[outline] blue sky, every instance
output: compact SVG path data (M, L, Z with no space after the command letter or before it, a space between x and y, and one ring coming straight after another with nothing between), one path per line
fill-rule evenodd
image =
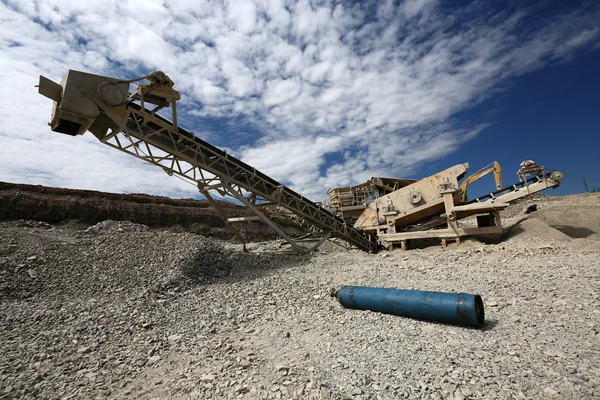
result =
M597 138L600 83L595 73L600 67L600 7L596 1L495 1L448 2L426 0L352 2L263 0L210 1L116 0L3 0L0 4L0 69L0 82L5 91L0 100L4 115L0 130L0 180L45 185L131 193L139 192L180 197L198 196L194 188L168 176L159 169L104 146L90 134L74 138L52 133L47 127L52 103L37 94L34 87L40 74L59 81L69 68L120 78L132 78L156 70L166 71L182 94L180 124L316 201L324 198L327 188L357 184L373 176L423 177L461 162L470 162L472 172L496 159L503 165L506 183L513 183L519 163L527 158L565 172L566 177L556 195L583 191L582 175L591 186L600 186Z
M519 77L507 83L509 88L477 106L459 113L456 117L462 119L483 119L494 122L476 137L462 146L459 150L428 165L427 170L432 172L447 165L468 161L471 166L471 171L475 171L496 159L504 168L504 184L517 183L516 172L521 161L531 159L546 167L561 170L566 174L560 188L544 192L550 195L562 195L585 191L582 179L585 175L589 188L600 187L600 79L600 51L591 51L569 62L559 63ZM483 179L487 184L474 186L474 192L493 189L493 176Z

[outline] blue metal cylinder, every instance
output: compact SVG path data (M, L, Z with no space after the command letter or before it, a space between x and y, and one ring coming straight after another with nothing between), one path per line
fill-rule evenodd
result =
M358 286L342 286L335 295L340 303L345 307L365 310L369 310L415 318L474 327L481 327L484 323L484 309L483 302L480 296L470 294L407 290Z

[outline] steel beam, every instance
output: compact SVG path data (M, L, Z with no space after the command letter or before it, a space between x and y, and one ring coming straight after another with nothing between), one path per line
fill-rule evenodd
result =
M250 209L266 224L270 227L293 247L297 251L301 254L304 253L311 251L299 245L276 224L272 221L251 203L245 198L235 191L233 187L227 183L224 183L224 188L227 190L236 198Z
M257 170L180 128L175 129L167 120L144 109L134 103L129 103L124 107L111 107L97 99L97 104L113 121L121 123L119 129L130 143L125 145L119 141L119 136L114 136L112 142L106 140L107 144L152 163L160 166L173 173L195 182L209 178L230 184L232 191L243 197L242 192L247 191L265 200L280 205L310 224L331 232L332 237L338 237L366 251L377 251L377 240L370 234L347 225L345 221ZM150 155L153 147L167 154L167 158L158 159ZM188 164L191 168L182 168L181 162Z

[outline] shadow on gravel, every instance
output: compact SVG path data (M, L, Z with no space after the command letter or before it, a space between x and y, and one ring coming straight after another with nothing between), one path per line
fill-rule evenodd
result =
M442 325L456 327L461 327L465 329L477 331L489 331L493 329L498 323L497 321L492 319L488 320L485 320L484 325L481 327L464 326L458 325L454 323L450 323L446 322L415 318L415 319L423 322L424 323L428 323L436 325ZM403 318L410 318L408 317L400 317Z
M552 225L552 227L560 231L568 236L572 238L587 238L592 235L596 233L592 230L584 227L579 227L567 225Z
M486 331L492 330L498 323L499 322L493 319L489 319L485 321L484 325L481 329L481 330Z
M484 237L483 242L487 244L497 244L503 241L507 238L510 233L513 237L518 235L524 232L524 229L519 225L530 217L523 217L511 225L504 228L504 232L500 234L496 235L491 235L487 238Z
M233 252L222 247L219 243L209 242L200 249L196 250L195 254L181 265L180 269L184 277L196 284L211 284L221 282L231 283L240 281L253 280L278 270L296 267L307 261L310 257L286 253L281 254L275 253L253 253Z

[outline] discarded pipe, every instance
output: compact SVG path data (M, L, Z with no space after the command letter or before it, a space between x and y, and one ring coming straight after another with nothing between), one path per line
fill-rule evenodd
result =
M333 294L344 307L375 311L409 317L474 327L481 327L484 323L484 308L481 296L461 293L451 293L381 288L358 286L343 286Z

